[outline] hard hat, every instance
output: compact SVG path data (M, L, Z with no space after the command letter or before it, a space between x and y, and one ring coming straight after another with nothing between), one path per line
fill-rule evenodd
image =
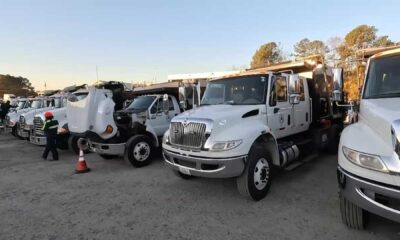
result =
M54 117L52 116L54 115L50 112L45 112L44 115L46 119Z

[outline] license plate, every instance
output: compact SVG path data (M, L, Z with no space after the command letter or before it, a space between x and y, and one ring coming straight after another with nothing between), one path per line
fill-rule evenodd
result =
M192 175L190 173L190 170L186 168L182 167L179 167L179 171L184 174L188 175Z

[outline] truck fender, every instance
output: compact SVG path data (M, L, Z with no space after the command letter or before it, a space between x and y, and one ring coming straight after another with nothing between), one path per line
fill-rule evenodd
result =
M157 135L154 130L152 126L148 125L146 125L146 135L147 135L153 139L154 148L155 147L159 147L159 143Z
M266 131L268 132L264 132L256 138L257 139L253 142L252 146L257 145L265 146L265 147L270 154L272 159L273 164L276 166L280 166L280 160L279 155L278 144L276 139L272 132Z

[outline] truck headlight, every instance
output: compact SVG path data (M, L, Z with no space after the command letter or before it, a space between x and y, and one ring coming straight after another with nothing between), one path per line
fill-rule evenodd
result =
M226 141L216 142L212 145L211 150L214 151L224 151L233 149L240 145L242 142L242 140L233 140L231 141Z
M356 151L347 147L343 146L342 149L344 156L351 162L362 167L377 171L388 172L388 170L384 163L379 156L375 155L368 154Z
M169 135L169 131L166 131L164 135L163 136L163 142L162 140L163 144L169 144L170 142Z

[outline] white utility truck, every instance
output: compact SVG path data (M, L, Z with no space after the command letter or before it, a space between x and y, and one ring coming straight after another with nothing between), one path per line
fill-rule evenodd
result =
M201 102L201 107L184 113L172 119L169 130L165 134L163 140L163 155L167 165L182 178L189 178L195 176L213 178L236 178L239 192L255 200L260 200L266 195L271 184L273 171L275 167L283 168L299 158L303 157L314 149L326 149L336 152L340 132L342 128L342 113L335 103L342 100L342 74L341 69L332 69L311 59L304 59L300 61L283 63L256 70L250 70L239 74L212 80L208 84Z
M57 142L58 148L63 149L70 149L79 155L79 149L78 142L79 138L71 135L68 129L66 102L68 96L73 92L75 97L79 99L83 99L87 96L86 85L77 86L73 85L75 86L68 87L63 90L63 95L62 106L58 108L50 109L39 113L34 116L33 123L33 127L31 130L30 138L30 142L36 145L42 146L46 145L46 137L42 128L44 124L45 119L44 112L52 112L54 119L58 121L59 125L58 131ZM85 148L85 152L87 152Z
M32 110L38 109L42 108L47 107L48 102L47 101L47 97L37 97L35 98L28 98L23 108L8 113L5 118L5 131L9 133L11 133L15 136L19 136L17 134L17 128L22 129L18 126L19 122L21 114L28 112Z
M135 98L125 109L121 109L124 102L127 98L121 96L123 89L120 83L114 82L102 86L90 87L87 90L88 94L84 99L69 98L67 110L67 114L69 131L75 136L87 139L87 141L90 151L97 153L104 158L111 158L120 155L124 155L126 160L136 167L140 167L150 163L153 152L160 144L162 136L169 126L170 120L175 116L181 113L181 109L177 100L179 93L179 89L177 83L167 83L140 89L133 91ZM193 91L194 86L190 85Z
M21 114L20 117L19 121L17 124L17 135L21 138L30 141L32 140L31 135L33 130L34 124L34 117L35 115L56 109L62 108L67 105L66 104L67 99L67 95L62 93L55 93L55 95L53 91L53 94L45 99L45 107L36 109L33 109L27 112Z
M343 222L350 227L358 229L364 228L366 215L370 212L395 221L400 222L400 91L400 48L389 50L384 50L371 56L368 61L364 85L361 96L358 118L358 122L345 128L341 135L338 153L338 180L340 192L340 208ZM371 55L378 50L369 51L365 50L364 56Z

